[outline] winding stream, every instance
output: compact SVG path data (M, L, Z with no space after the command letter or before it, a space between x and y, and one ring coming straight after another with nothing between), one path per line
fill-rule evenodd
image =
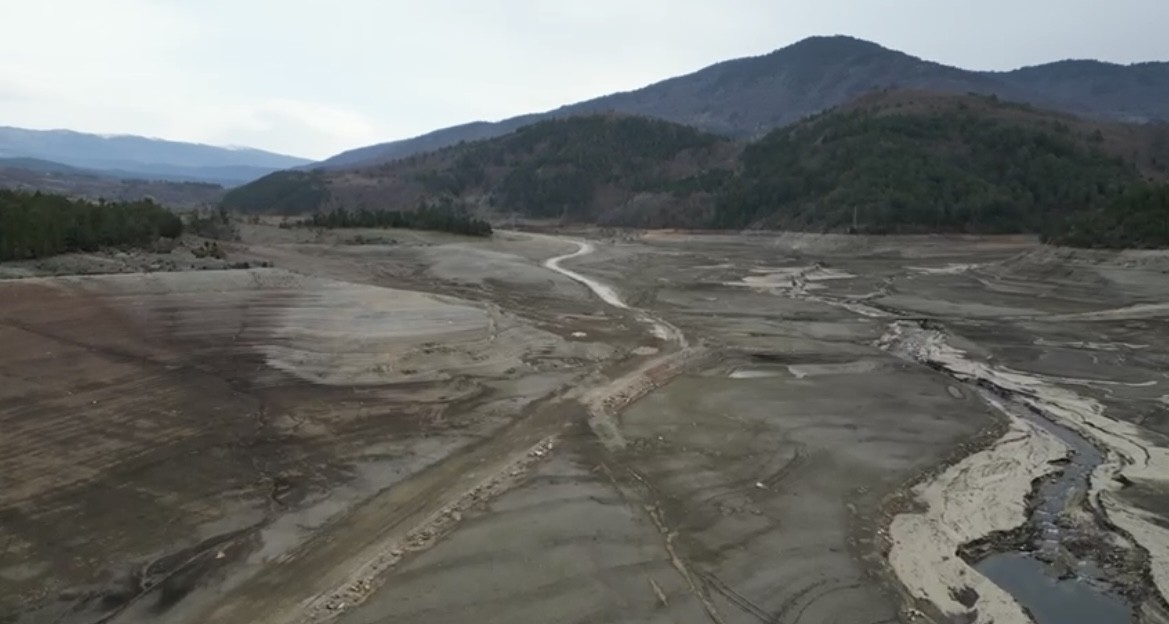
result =
M574 252L551 258L545 261L544 266L586 286L604 302L613 307L627 310L631 309L611 286L561 266L562 261L587 255L595 252L595 245L589 242L570 239L555 239L573 243L579 248ZM650 326L652 334L659 339L668 342L675 342L682 347L687 347L687 342L683 333L675 327L661 319L652 316L640 310L636 310L638 320ZM542 235L529 234L543 238L555 238Z
M1024 545L1000 545L1011 550L990 554L970 564L979 572L1010 594L1036 624L1129 624L1136 621L1133 606L1115 591L1094 547L1103 541L1107 532L1092 515L1088 501L1094 471L1106 461L1105 455L1085 436L1060 422L1057 413L1047 418L1047 412L1074 411L1082 397L1052 387L1039 376L1015 370L1001 370L967 357L964 352L950 346L941 331L895 322L884 346L942 371L957 380L987 388L1006 399L1004 407L1015 417L1029 422L1061 441L1070 452L1064 465L1039 481L1033 492L1033 502L1023 528L1029 530Z
M1035 492L1035 503L1026 522L1031 536L1024 549L990 554L971 564L975 569L1010 594L1027 612L1036 624L1132 624L1135 620L1133 606L1110 589L1106 574L1092 551L1075 555L1066 548L1069 542L1081 536L1086 541L1099 540L1099 535L1081 535L1085 530L1067 520L1085 508L1084 501L1090 490L1090 478L1094 470L1104 462L1104 455L1082 435L1012 401L1013 413L1045 430L1063 442L1071 451L1065 466L1039 483ZM594 253L595 246L588 242L570 240L579 247L576 251L546 260L544 266L586 286L607 304L620 309L630 309L612 287L559 265L562 261ZM655 337L685 345L685 338L676 328L662 320L639 311L638 319L652 326ZM942 366L951 376L968 383L988 384L1009 395L1011 391L966 370L956 371L946 368L946 362L931 362ZM866 316L885 316L879 310L851 310ZM917 352L913 357L922 361L931 361ZM1088 532L1099 529L1092 522Z
M613 288L598 281L561 266L562 261L590 254L595 251L595 246L591 243L582 241L568 240L579 247L575 252L551 258L545 261L545 267L572 279L586 286L608 305L621 309L629 309L628 305L624 303Z
M1008 592L1026 609L1037 624L1126 624L1134 621L1132 609L1125 600L1107 590L1107 579L1100 565L1089 556L1081 559L1072 556L1063 546L1080 531L1059 519L1089 491L1089 476L1105 460L1099 450L1078 434L1028 410L1018 409L1017 414L1056 436L1072 450L1068 464L1050 478L1042 481L1036 492L1036 502L1027 523L1034 533L1028 550L992 554L975 563L974 568Z

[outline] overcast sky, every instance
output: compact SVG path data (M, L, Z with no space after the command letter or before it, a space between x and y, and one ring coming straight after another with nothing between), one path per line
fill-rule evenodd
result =
M974 69L1005 69L1066 58L1095 58L1125 63L1146 60L1169 60L1169 0L298 0L0 0L5 29L0 41L0 125L143 135L216 144L248 145L318 159L352 147L401 138L476 119L498 119L640 86L729 58L762 54L815 34L849 34L933 60Z

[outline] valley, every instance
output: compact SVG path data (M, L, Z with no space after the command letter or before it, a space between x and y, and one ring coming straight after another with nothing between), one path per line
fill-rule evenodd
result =
M1070 250L1040 246L1027 236L852 236L787 233L701 234L654 230L608 236L593 228L549 233L501 231L486 239L408 230L305 230L241 222L239 241L222 243L229 262L265 268L54 277L26 267L22 278L0 280L0 330L7 348L0 358L0 415L4 428L0 621L19 623L162 622L741 622L1030 622L1097 622L1090 607L1053 621L1041 606L1054 595L1096 596L1125 622L1164 622L1169 536L1164 530L1165 376L1166 252ZM1032 564L1000 558L1033 551Z
M70 121L224 141L225 147L136 136L0 127L0 624L412 624L553 622L571 624L1169 624L1169 62L1130 62L1153 49L1068 46L1131 64L1069 59L1023 67L1034 55L1069 49L1039 36L1078 11L995 12L969 54L958 49L953 25L908 22L916 45L995 70L961 68L846 36L810 36L778 49L757 46L747 22L774 39L777 12L718 7L718 17L673 4L633 37L634 4L602 19L503 6L426 14L371 2L359 11L140 3L133 17L86 27L110 41L32 54L9 70L0 103L16 120L41 128L69 109ZM675 61L769 49L618 93ZM986 49L1027 20L1027 50ZM254 140L330 157L318 161L237 145ZM471 114L494 118L376 144ZM630 50L597 50L600 40L630 41ZM32 32L51 15L19 19Z

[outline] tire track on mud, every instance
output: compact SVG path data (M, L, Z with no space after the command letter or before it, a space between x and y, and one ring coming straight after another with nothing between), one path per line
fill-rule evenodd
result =
M497 480L522 476L520 462L536 453L536 449L557 435L566 425L562 395L545 399L530 415L501 430L496 435L452 455L383 491L323 531L315 534L290 554L273 562L207 612L190 620L199 622L280 623L325 622L336 618L347 608L360 601L361 596L350 591L356 583L362 594L368 594L387 570L408 551L431 545L461 517L449 512L471 496L478 502L503 490L490 488ZM544 457L542 451L532 459Z
M624 464L616 457L625 445L615 419L617 411L665 383L684 370L687 364L698 358L702 351L690 346L684 335L677 327L645 311L629 307L610 286L560 266L561 261L592 254L596 246L589 242L572 240L578 247L577 251L547 260L544 266L586 286L607 304L620 309L633 311L639 321L650 326L652 334L664 342L674 344L676 350L652 359L634 371L591 393L586 393L590 414L590 426L604 445L607 459L629 476L633 477L644 492L638 495L629 484L625 485L609 466L602 464L602 468L616 488L628 501L633 498L642 500L642 509L663 538L663 547L669 560L691 593L699 602L709 620L715 624L724 624L724 620L711 600L709 585L703 573L695 568L674 545L679 533L669 527L652 485L632 467Z
M332 621L374 592L392 569L409 553L424 550L455 529L464 502L482 503L499 495L522 480L528 466L544 456L567 427L580 419L570 411L583 406L595 431L609 432L600 439L610 444L621 441L611 414L680 373L699 351L688 348L680 331L665 321L631 308L608 286L559 266L560 261L593 253L593 244L574 241L578 251L547 260L544 266L588 286L604 303L631 312L664 342L682 347L651 359L615 379L600 378L596 385L564 389L530 407L526 415L489 437L451 455L374 496L325 529L314 534L291 553L265 566L204 612L195 615L188 621L251 624L319 624ZM699 582L690 574L688 564L672 553L672 534L658 522L673 560L716 624L721 624Z
M590 242L571 241L578 245L577 251L550 259L544 263L546 267L583 284L609 305L634 312L639 321L650 326L652 335L677 349L651 360L631 373L602 388L586 403L590 409L590 426L605 447L606 462L600 466L615 487L628 502L640 501L642 510L662 537L664 549L669 561L713 624L724 624L725 620L712 600L712 591L722 596L730 603L762 621L769 621L770 614L709 573L692 564L676 545L680 533L669 525L655 487L633 467L621 462L619 455L625 444L615 420L616 412L672 379L704 354L702 349L691 346L683 333L672 324L643 310L629 307L611 287L559 265L562 261L594 253L596 247ZM618 476L608 463L621 470L633 483ZM774 477L781 482L787 472L784 465ZM798 468L803 455L797 457L793 468Z

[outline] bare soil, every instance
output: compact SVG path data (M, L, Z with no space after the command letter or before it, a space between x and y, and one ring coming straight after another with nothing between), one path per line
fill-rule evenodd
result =
M396 230L312 232L250 223L217 268L65 277L56 273L119 273L139 266L124 258L70 259L6 270L0 288L0 622L673 622L857 623L938 621L978 601L955 587L960 606L923 595L889 561L889 526L930 507L929 486L954 482L938 500L970 490L974 478L945 481L946 469L993 447L1007 420L962 380L898 353L882 340L898 320L937 327L972 361L987 362L1095 402L1153 457L1161 457L1169 430L1165 417L1169 256L1052 251L1024 238L635 234L594 241L595 251L563 260L562 267L611 288L624 309L544 261L576 251L574 241L505 231L488 240ZM1161 534L1169 489L1153 471L1128 471L1125 486L1102 488L1081 507L1107 515L1150 569L1143 621L1157 621L1165 562ZM977 521L961 535L980 538Z

